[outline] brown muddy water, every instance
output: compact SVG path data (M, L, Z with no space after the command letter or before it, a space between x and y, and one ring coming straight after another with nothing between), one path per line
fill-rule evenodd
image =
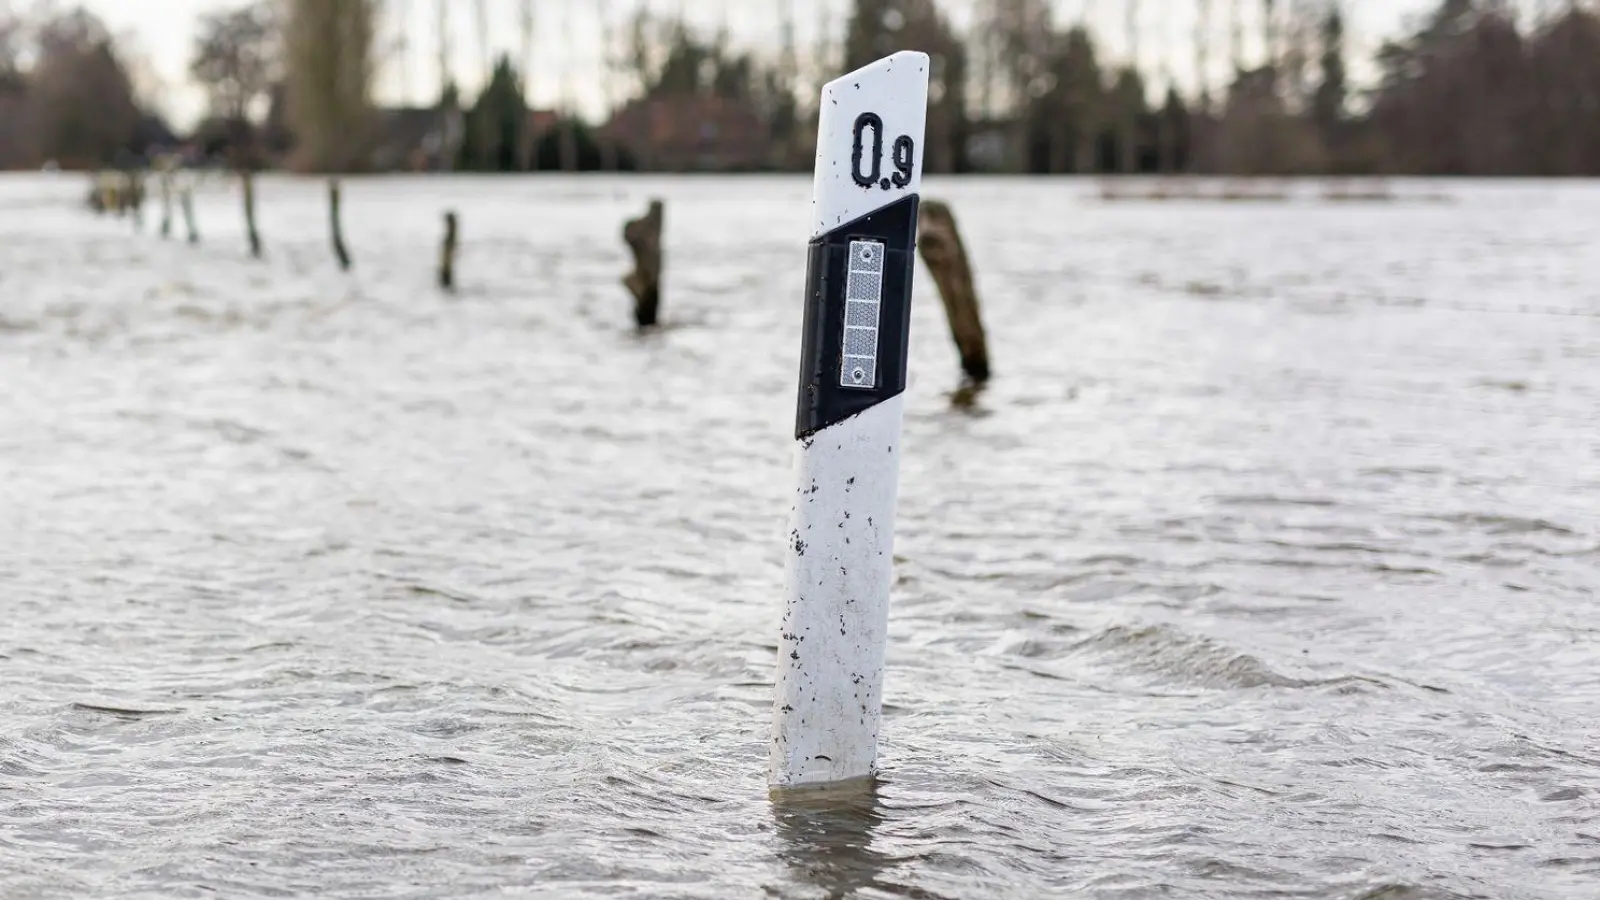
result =
M805 179L355 179L343 191L352 273L334 268L320 182L263 178L259 196L267 259L251 262L229 186L202 189L198 248L86 213L79 178L0 178L0 895L7 898L323 896L1327 898L1594 898L1600 881L1600 185L1539 183L1400 185L1451 203L1103 203L1089 183L929 180L925 193L953 202L980 277L997 379L972 410L952 408L956 358L926 272L918 274L880 784L874 792L799 804L769 800L764 771L782 578L809 182ZM640 337L629 326L620 224L655 194L668 199L666 328ZM457 295L436 292L431 272L447 206L463 216Z

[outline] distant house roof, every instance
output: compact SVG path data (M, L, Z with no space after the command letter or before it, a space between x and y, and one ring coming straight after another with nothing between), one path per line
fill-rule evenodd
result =
M634 100L616 112L601 133L631 150L644 168L669 171L750 171L766 166L766 126L754 108L747 102L708 94L685 94Z
M0 170L20 168L31 168L39 164L30 136L32 129L28 127L29 111L26 84L20 77L0 76Z
M552 129L559 123L561 116L559 111L551 109L533 109L528 112L527 122L531 133L536 136L542 135Z
M436 168L452 154L462 131L461 114L456 110L443 111L438 107L399 107L378 110L377 138L371 164L380 171L409 170L420 168Z
M140 119L135 132L135 145L142 150L150 149L167 150L180 146L183 142L172 129L163 117L146 112Z

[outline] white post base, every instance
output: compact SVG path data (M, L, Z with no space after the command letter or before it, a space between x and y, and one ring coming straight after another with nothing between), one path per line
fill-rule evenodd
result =
M787 600L782 624L769 781L783 788L868 777L875 772L890 587L892 583L894 520L897 497L903 396L896 396L797 442L796 498L788 541Z

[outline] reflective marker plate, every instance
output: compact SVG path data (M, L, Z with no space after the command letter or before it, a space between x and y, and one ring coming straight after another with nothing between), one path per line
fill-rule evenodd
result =
M841 387L873 389L877 381L878 330L883 286L885 245L876 241L851 241L849 248L849 259L845 297L843 348L840 382Z

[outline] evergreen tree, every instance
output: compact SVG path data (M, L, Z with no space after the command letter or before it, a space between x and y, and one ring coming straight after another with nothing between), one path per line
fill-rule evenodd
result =
M1043 174L1049 173L1088 172L1095 170L1094 145L1107 100L1092 36L1083 28L1075 28L1054 37L1043 82L1048 87L1031 100L1024 114L1028 171Z
M1320 79L1313 101L1313 116L1325 147L1334 155L1338 154L1342 142L1340 133L1347 96L1346 69L1344 59L1344 26L1339 8L1335 4L1329 11L1322 28L1321 42Z
M966 88L968 76L966 45L933 0L854 0L845 39L845 70L853 70L900 50L918 50L930 54L929 107L923 151L926 172L966 171L966 142L969 131Z
M524 157L518 150L523 146L523 134L528 125L528 113L519 79L509 57L503 54L495 65L490 80L467 115L459 157L458 168L469 171L514 172L523 169Z

